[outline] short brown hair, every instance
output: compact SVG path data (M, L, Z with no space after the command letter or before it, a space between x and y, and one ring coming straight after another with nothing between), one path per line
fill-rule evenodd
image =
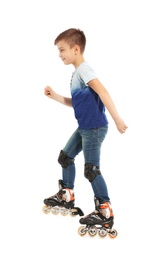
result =
M54 42L55 46L59 41L64 40L68 45L69 43L70 48L72 48L75 44L79 46L80 48L80 52L83 53L85 49L86 43L86 38L84 32L79 29L71 28L69 29L64 31L58 35Z

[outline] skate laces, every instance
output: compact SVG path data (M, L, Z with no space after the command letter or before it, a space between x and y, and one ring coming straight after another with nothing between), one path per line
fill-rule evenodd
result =
M105 202L102 204L100 204L99 209L100 213L105 217L108 218L114 215L113 214L113 213L110 202Z

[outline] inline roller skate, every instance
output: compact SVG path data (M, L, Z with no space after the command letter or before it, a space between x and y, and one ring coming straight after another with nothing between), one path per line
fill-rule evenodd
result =
M111 202L105 202L102 204L100 204L98 199L96 198L94 199L95 203L95 210L91 213L88 215L84 217L79 219L80 224L84 224L87 226L80 226L78 230L79 235L82 236L83 236L88 232L89 235L93 237L94 236L98 233L100 237L104 238L107 234L111 237L109 238L114 238L117 236L117 232L116 230L112 228L114 223L114 217L110 203Z
M55 215L59 214L60 212L62 216L66 216L66 215L70 214L70 216L74 216L78 215L83 216L84 214L80 208L78 207L74 207L75 203L74 191L72 189L66 188L63 187L63 181L61 180L58 181L59 185L59 192L52 196L48 198L44 199L44 204L45 204L42 209L45 214L47 214L51 212Z

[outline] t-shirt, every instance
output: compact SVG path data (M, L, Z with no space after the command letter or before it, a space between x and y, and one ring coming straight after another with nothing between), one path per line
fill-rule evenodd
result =
M74 109L75 117L77 119L78 125L80 129L89 129L98 128L102 126L108 125L108 121L105 112L105 107L101 100L99 96L87 83L93 79L97 78L96 74L90 66L85 60L84 62L79 65L72 74L71 82L70 87L71 87L72 105Z

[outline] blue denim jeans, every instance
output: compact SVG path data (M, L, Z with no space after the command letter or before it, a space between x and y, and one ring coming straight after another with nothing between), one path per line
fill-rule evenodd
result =
M108 130L108 126L104 126L96 129L91 129L87 130L81 129L78 128L72 135L63 149L63 150L69 157L73 159L82 151L83 151L84 159L84 163L89 163L93 165L93 166L97 166L100 167L100 163L101 147L103 141L106 135ZM108 201L110 200L108 194L107 186L102 174L101 175L97 175L93 181L89 183L91 183L94 194L94 196L98 198L100 203L103 203L104 201ZM64 187L69 187L67 188L73 189L74 187L75 175L76 174L75 167L75 163L73 162L66 168L62 168L62 175L63 183Z

